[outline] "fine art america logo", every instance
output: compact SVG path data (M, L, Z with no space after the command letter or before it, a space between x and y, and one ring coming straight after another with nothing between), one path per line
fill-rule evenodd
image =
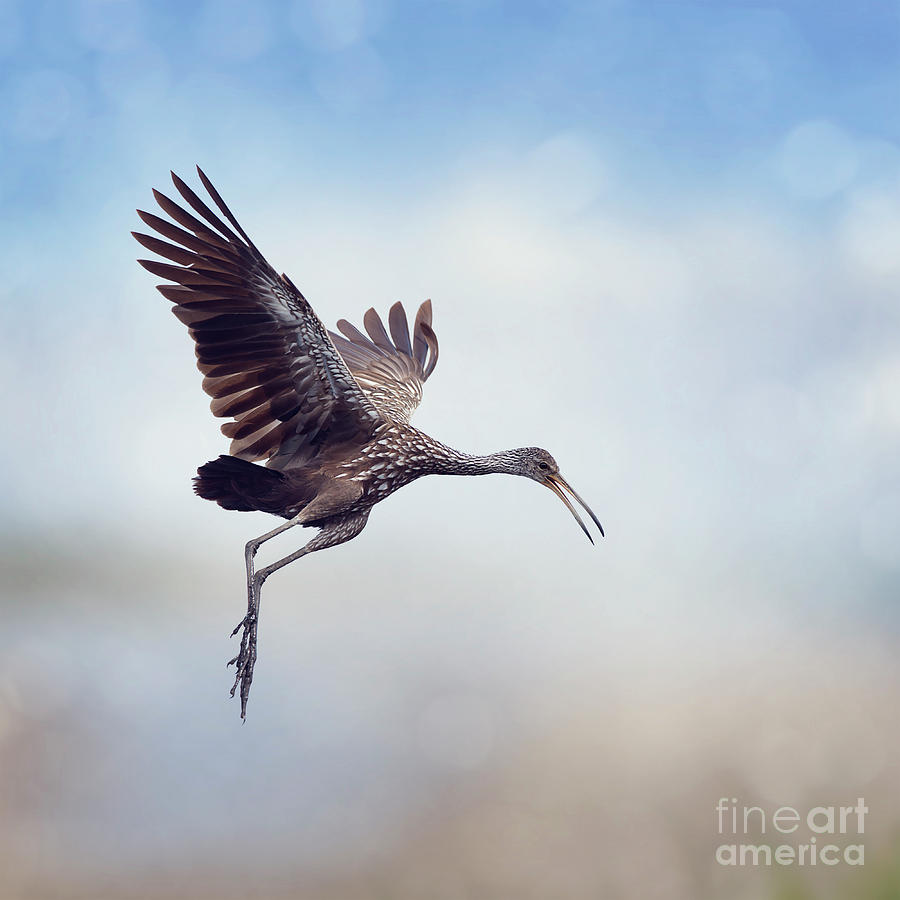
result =
M740 806L736 798L721 798L716 807L718 830L724 841L716 849L716 861L722 866L813 866L817 865L834 866L840 863L857 866L864 865L864 848L861 838L865 830L865 816L869 811L863 798L858 798L855 806L818 806L802 811L789 806L782 806L770 811L758 806ZM756 842L747 840L751 834Z

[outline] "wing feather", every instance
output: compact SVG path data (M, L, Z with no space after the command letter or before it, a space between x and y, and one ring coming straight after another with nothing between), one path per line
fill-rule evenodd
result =
M437 340L431 328L431 302L426 300L418 309L411 339L406 314L402 304L396 303L391 307L388 317L390 337L376 311L370 308L364 315L364 325L368 336L344 319L338 321L337 326L342 334L330 333L333 343L344 359L357 382L384 416L394 421L407 423L421 400L423 385L433 370L437 360L438 349Z
M389 336L380 317L374 308L369 308L364 315L364 325L371 339L376 345L389 354L393 354L396 349Z
M396 303L390 308L389 315L389 324L391 336L394 344L397 350L409 357L413 357L412 347L410 342L409 327L404 308L401 303Z
M283 467L303 463L322 453L330 444L366 440L385 419L353 374L304 296L285 276L279 276L254 245L203 172L197 168L201 182L226 222L173 172L173 184L191 212L157 190L153 193L160 207L177 225L151 213L137 211L142 220L163 238L134 232L141 245L168 261L138 260L144 268L171 283L159 285L160 292L174 304L173 312L187 326L196 344L197 366L204 375L203 388L212 398L213 415L234 418L221 429L232 441L231 454L248 460L267 459L270 466Z
M432 319L432 306L430 299L422 303L416 314L413 331L413 345L414 355L424 372L429 346L422 329L423 325L430 327ZM436 342L433 351L436 361L437 353L437 347Z

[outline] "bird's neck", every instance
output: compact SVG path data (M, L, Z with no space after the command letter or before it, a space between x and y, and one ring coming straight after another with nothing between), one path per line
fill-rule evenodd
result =
M506 452L501 452L484 455L475 455L463 453L452 448L444 447L444 451L436 458L437 464L435 468L435 474L458 475L480 475L513 472L513 461Z

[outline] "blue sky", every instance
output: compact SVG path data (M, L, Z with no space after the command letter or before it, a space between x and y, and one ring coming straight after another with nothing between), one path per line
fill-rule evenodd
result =
M154 134L176 150L269 128L273 116L280 121L272 143L291 143L302 166L335 169L355 179L397 180L404 184L436 177L463 152L490 141L528 143L574 126L613 155L630 194L638 199L648 188L683 199L683 191L739 171L752 182L767 182L760 162L798 121L826 118L869 138L898 139L896 88L900 74L900 14L895 4L869 3L573 3L433 2L244 3L228 0L186 8L179 4L95 0L69 3L4 3L0 60L4 73L3 198L21 215L63 203L73 177L107 189L127 179L139 162L128 137Z

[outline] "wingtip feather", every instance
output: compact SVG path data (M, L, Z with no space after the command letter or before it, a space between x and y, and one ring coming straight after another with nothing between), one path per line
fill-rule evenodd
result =
M408 321L405 310L401 302L397 301L390 307L388 320L392 339L397 349L408 356L413 358L413 352L410 340L409 327Z
M431 299L427 299L420 306L417 312L413 329L413 354L418 363L422 367L425 379L432 372L437 356L437 341L433 331L431 331L432 313ZM430 349L434 345L431 363L427 362ZM429 333L426 335L426 327Z
M374 343L389 353L395 352L395 348L389 337L382 321L376 310L372 306L364 313L363 322L366 330Z

